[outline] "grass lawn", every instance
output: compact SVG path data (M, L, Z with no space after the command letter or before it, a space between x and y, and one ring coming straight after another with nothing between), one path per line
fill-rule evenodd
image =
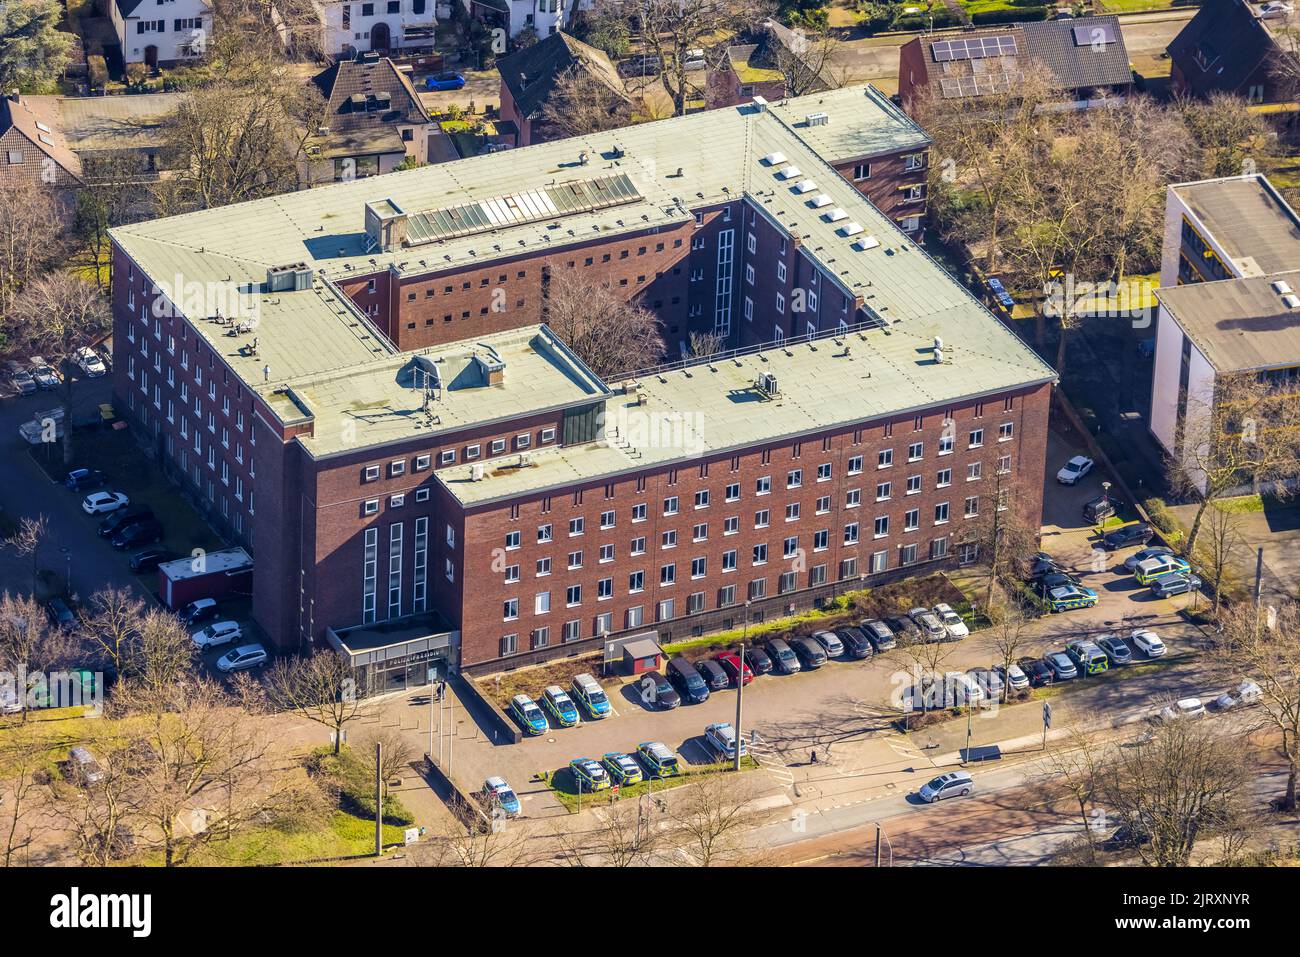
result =
M962 0L961 5L968 15L998 11L1014 10L1018 6L1005 0Z
M506 708L514 695L524 693L535 699L539 698L545 687L557 684L567 692L574 676L584 673L592 675L608 690L619 685L617 681L601 681L602 655L598 653L555 661L542 665L478 679L477 684L481 693L502 708Z
M1129 13L1145 11L1164 10L1190 6L1186 3L1177 3L1173 0L1102 0L1103 13Z
M374 821L337 811L324 820L298 823L275 827L264 827L238 833L229 841L217 840L208 845L192 863L197 865L238 866L281 864L373 854L374 844ZM387 845L404 842L404 828L385 824L382 833L383 844Z
M1219 499L1213 502L1214 507L1222 512L1230 514L1237 514L1260 513L1265 511L1265 503L1261 495L1253 494L1239 497Z
M646 794L650 794L696 782L702 778L733 770L730 762L716 764L696 766L675 776L655 781L643 781L639 784L623 786L616 795L610 790L582 794L580 801L573 773L567 766L556 771L549 776L547 783L561 804L572 813L576 813L580 807L611 804L616 800L635 800ZM752 757L746 756L741 761L741 771L753 770L760 767Z

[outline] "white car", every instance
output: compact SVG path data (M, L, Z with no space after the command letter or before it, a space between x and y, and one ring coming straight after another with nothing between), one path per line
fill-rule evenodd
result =
M123 493L100 491L91 493L84 498L82 504L83 511L91 515L111 513L129 504L129 497Z
M1223 711L1255 703L1262 697L1262 690L1255 682L1248 680L1243 680L1237 687L1219 696L1213 703L1216 710Z
M38 386L42 389L53 389L58 387L61 381L59 376L53 367L40 356L34 356L29 361L29 371Z
M1072 485L1091 471L1094 464L1093 460L1081 455L1072 458L1059 470L1056 476L1058 482L1067 485Z
M84 347L76 351L76 362L80 369L87 377L94 378L101 377L107 373L107 369L99 355L92 348Z
M249 645L241 646L233 649L217 660L216 665L217 669L224 673L262 666L268 661L268 654L262 645L254 643Z
M969 629L960 616L947 603L939 603L931 610L938 617L951 638L959 639L969 635Z
M1160 711L1159 716L1162 721L1169 721L1192 717L1203 717L1206 713L1206 708L1199 698L1189 697L1177 701L1173 704L1165 707Z
M226 620L214 622L190 636L197 647L202 650L230 643L242 637L242 629L238 622Z
M1283 19L1289 17L1294 11L1293 4L1276 0L1271 0L1257 7L1257 14L1260 20L1275 19Z
M1134 646L1149 658L1163 657L1167 651L1167 647L1155 632L1148 630L1135 630L1131 633L1130 640Z

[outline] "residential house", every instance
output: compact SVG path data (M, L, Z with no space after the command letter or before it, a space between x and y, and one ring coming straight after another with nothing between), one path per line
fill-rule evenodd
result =
M123 59L126 64L142 63L147 68L176 65L196 58L203 53L207 39L213 28L212 5L204 0L107 0L108 13L120 43Z
M710 71L707 96L710 108L738 104L760 96L770 101L824 91L841 85L835 75L834 48L808 39L800 32L769 19L762 23L760 40L755 43L727 47L724 60Z
M545 38L569 27L578 12L591 9L591 0L462 0L470 14L488 25L503 28L512 39L528 28L532 28L539 38Z
M431 162L430 139L444 136L414 89L408 74L387 58L368 55L359 60L342 60L329 67L313 80L328 102L323 124L307 142L307 180L313 184L375 175L393 170L408 158L421 162Z
M0 183L24 181L65 190L81 184L82 169L80 160L70 148L66 138L50 114L16 92L0 98Z
M1273 62L1283 54L1269 21L1259 17L1257 8L1244 0L1206 0L1195 15L1176 36L1167 49L1171 62L1171 86L1176 93L1188 96L1205 97L1215 92L1239 95L1253 102L1272 102L1280 97ZM1276 21L1285 25L1287 20Z
M1125 96L1132 88L1133 78L1119 22L1113 15L1014 24L954 34L933 34L915 38L900 48L899 98L904 109L914 116L922 91L931 90L945 99L972 99L1016 89L1032 64L1048 70L1056 85L1070 96L1078 109L1093 105L1101 96Z
M314 0L321 27L321 48L327 56L352 59L357 53L372 52L383 54L426 52L433 49L434 29L437 21L435 0L368 0L362 3L351 0Z
M559 77L574 68L585 71L608 88L615 97L627 100L625 89L614 65L605 53L580 41L560 30L530 46L497 60L497 68L501 77L500 114L503 124L512 124L516 130L516 146L524 146L554 138L554 131L548 131L542 118L543 108L552 92Z

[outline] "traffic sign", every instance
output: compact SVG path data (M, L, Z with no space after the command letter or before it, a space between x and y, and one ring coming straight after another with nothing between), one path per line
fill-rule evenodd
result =
M1043 721L1045 729L1050 729L1052 721L1052 710L1050 702L1044 702L1043 709Z

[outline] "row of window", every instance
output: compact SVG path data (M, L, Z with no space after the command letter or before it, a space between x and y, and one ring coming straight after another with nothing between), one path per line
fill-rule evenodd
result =
M513 439L497 438L487 443L490 455L504 454L510 449L516 452L526 451L533 447L533 433L526 432L515 435ZM408 459L396 459L387 463L388 478L399 478L407 473ZM363 482L373 482L381 479L385 467L376 463L363 467ZM409 463L413 472L428 470L432 461L432 454L423 454L414 457ZM537 433L538 444L543 446L553 444L557 436L556 427L545 427ZM474 461L483 455L483 443L473 443L464 447L463 456L465 461ZM458 449L446 449L439 454L439 467L457 464L458 459Z

